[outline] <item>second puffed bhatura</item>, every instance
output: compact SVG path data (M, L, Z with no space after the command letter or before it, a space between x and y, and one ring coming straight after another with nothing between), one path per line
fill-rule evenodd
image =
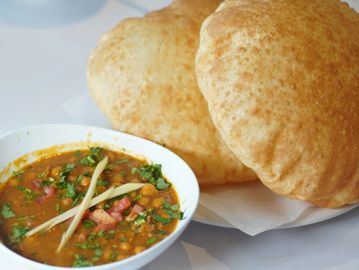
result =
M91 93L97 103L111 121L114 128L143 137L164 145L179 155L191 166L198 178L200 184L205 185L229 183L238 183L257 179L255 173L240 162L223 141L211 120L205 100L199 90L196 81L194 66L195 62L195 56L198 46L200 24L204 18L214 11L221 1L215 0L176 0L168 7L159 11L150 13L142 18L126 19L105 35L91 54L88 67L88 82Z
M335 0L270 0L266 1L252 0L231 0L223 3L214 14L205 20L201 30L200 46L197 56L196 72L200 88L208 103L211 116L226 143L240 160L255 171L263 183L277 193L292 198L309 201L323 207L338 207L359 201L359 15L346 4Z

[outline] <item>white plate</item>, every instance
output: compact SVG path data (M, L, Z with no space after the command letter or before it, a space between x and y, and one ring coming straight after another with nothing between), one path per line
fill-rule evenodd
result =
M278 229L293 228L313 224L327 220L336 217L345 213L357 207L359 204L355 204L337 209L333 209L321 208L314 206L308 208L299 216L294 220L288 223L282 225L274 229ZM227 228L232 228L236 229L237 228L225 219L204 206L200 203L194 216L192 219L197 222L205 224L210 225ZM223 206L223 210L228 206L224 204ZM236 188L241 189L241 185L238 185ZM233 189L233 186L227 188Z

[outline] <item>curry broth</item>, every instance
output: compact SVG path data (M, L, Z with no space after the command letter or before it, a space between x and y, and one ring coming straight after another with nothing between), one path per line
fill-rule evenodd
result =
M167 180L162 177L160 165L151 164L125 154L99 148L91 148L90 150L74 151L60 154L39 160L21 169L2 186L0 193L1 220L0 229L0 235L4 244L23 256L39 262L59 266L74 266L78 267L103 264L123 259L143 251L169 235L173 231L182 215L179 208L177 195L174 189ZM27 238L23 235L29 230L73 207L80 203L89 185L91 176L99 159L106 156L109 158L109 164L98 180L95 196L101 193L110 187L133 182L151 182L139 190L102 202L90 209L65 247L59 254L54 254L69 224L68 220L45 232L41 232ZM111 223L110 228L98 219L95 214L104 214L116 217L116 223ZM129 198L130 206L114 215L113 210L116 205L121 205L120 201L127 202Z

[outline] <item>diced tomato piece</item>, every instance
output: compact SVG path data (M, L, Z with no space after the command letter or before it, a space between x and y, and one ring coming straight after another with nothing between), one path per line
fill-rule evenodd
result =
M115 201L112 208L110 209L112 213L113 212L117 212L121 213L127 209L131 206L131 201L127 198L129 197L125 197L118 201Z
M88 215L90 219L96 222L96 223L103 224L109 224L116 223L116 219L114 218L104 210L102 209L96 209L96 210L92 212Z
M31 183L34 188L38 190L40 189L41 185L40 181L36 180L31 180Z
M45 195L41 196L38 199L37 197L37 202L42 203L46 202L47 201L53 197L54 197L55 193L56 193L56 189L52 187L46 186L42 189L44 189Z
M129 222L134 221L141 212L143 212L143 210L144 208L138 204L135 204L131 210L130 214L124 219Z
M117 212L109 212L109 213L112 217L116 219L117 222L119 222L123 220L122 215L121 213Z
M88 233L86 232L81 232L81 233L77 235L77 240L80 242L85 242L87 239Z
M138 204L135 204L132 209L131 212L138 214L141 214L139 213L143 212L143 207Z
M53 187L48 186L44 186L44 188L43 188L46 195L51 196L52 196L56 193L56 189Z

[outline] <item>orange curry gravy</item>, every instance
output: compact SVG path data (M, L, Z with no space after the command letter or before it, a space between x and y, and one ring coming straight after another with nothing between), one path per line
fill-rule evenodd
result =
M75 151L60 154L39 160L14 173L12 177L1 187L0 196L0 235L3 243L16 252L35 261L58 266L67 266L80 267L103 264L123 259L143 251L160 241L173 232L178 222L182 217L176 192L169 182L162 175L161 166L157 164L150 164L125 154L100 148L91 148L87 150ZM98 162L106 155L109 159L109 163L97 182L95 196L105 191L110 187L132 182L143 182L147 183L144 187L138 190L103 202L91 208L85 215L74 234L63 250L59 254L55 254L62 235L68 227L69 220L58 225L46 232L41 232L29 237L24 236L27 231L79 204L87 191L93 171Z

